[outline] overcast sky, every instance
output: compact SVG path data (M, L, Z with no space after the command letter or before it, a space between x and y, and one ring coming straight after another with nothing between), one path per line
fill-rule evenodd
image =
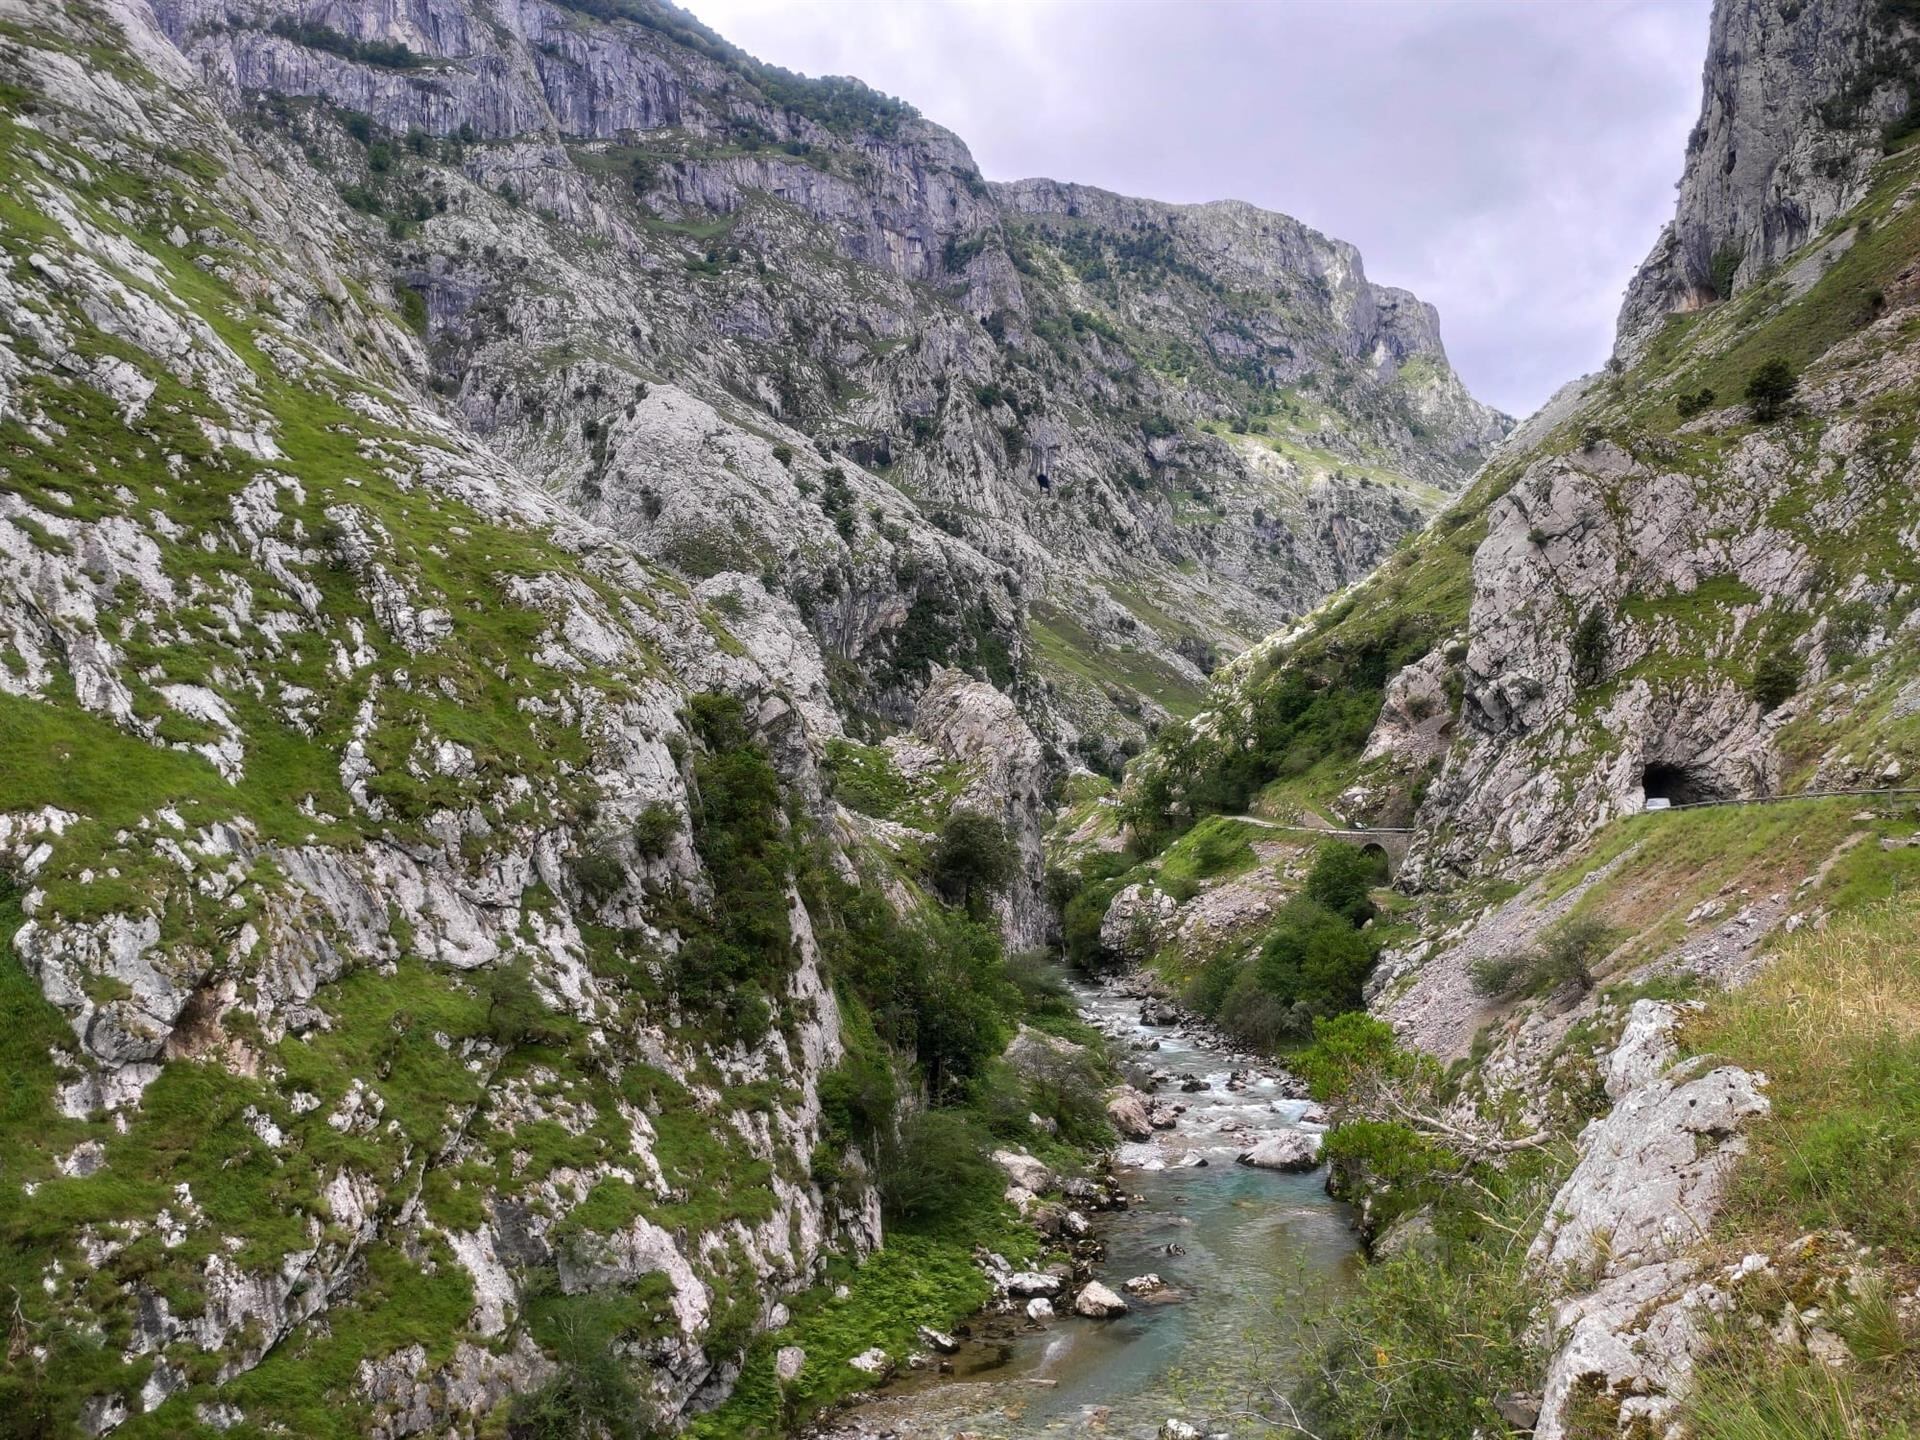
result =
M1289 214L1360 247L1370 278L1408 288L1438 306L1452 361L1478 397L1523 416L1564 382L1604 361L1624 284L1670 214L1686 136L1698 112L1710 0L810 0L687 0L699 18L762 59L811 74L855 74L959 133L989 179L1048 176L1175 202L1238 198Z

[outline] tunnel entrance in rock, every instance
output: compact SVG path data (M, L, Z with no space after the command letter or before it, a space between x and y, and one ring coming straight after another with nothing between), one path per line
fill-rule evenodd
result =
M1656 762L1646 765L1642 777L1642 789L1647 801L1662 800L1673 806L1686 805L1730 798L1724 788L1706 771L1690 766Z

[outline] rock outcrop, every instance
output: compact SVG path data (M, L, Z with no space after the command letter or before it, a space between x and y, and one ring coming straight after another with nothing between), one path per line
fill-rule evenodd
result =
M1906 121L1915 102L1910 79L1920 40L1897 7L1874 0L1742 0L1714 5L1699 121L1690 136L1676 213L1629 286L1620 316L1618 353L1630 358L1644 350L1669 315L1729 300L1771 271L1866 195L1886 127Z

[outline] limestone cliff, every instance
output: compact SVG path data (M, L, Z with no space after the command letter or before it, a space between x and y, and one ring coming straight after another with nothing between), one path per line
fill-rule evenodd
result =
M425 342L408 363L454 415L562 497L687 576L746 572L794 601L828 656L835 694L860 721L906 722L933 658L965 665L1015 693L1040 729L1106 762L1166 709L1189 709L1212 662L1365 572L1481 460L1505 427L1448 369L1431 308L1367 282L1353 249L1246 206L1162 207L1044 182L989 186L959 139L854 82L804 80L753 62L666 4L522 2L483 13L467 0L364 6L160 0L156 15L223 108L276 168L356 208L355 242L381 261Z
M1886 137L1903 137L1920 105L1916 87L1920 37L1905 9L1886 0L1832 0L1804 5L1797 0L1747 0L1714 6L1700 118L1689 138L1676 213L1629 286L1619 323L1619 353L1637 355L1656 334L1667 315L1724 301L1755 285L1866 193Z

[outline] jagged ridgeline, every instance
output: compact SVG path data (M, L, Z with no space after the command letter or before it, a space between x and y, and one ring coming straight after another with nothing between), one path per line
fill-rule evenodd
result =
M670 6L647 0L519 7L500 19L462 0L402 7L217 5L171 0L155 8L166 33L262 160L310 186L309 204L352 207L351 235L382 298L414 326L421 344L393 358L465 426L568 503L694 581L736 572L793 601L828 657L834 697L861 728L905 721L936 657L1016 690L1049 739L1109 766L1168 713L1191 713L1212 665L1361 575L1474 471L1507 423L1470 397L1448 367L1431 307L1367 280L1353 248L1246 205L1167 206L1044 181L989 185L958 138L853 80L803 78L749 58Z

